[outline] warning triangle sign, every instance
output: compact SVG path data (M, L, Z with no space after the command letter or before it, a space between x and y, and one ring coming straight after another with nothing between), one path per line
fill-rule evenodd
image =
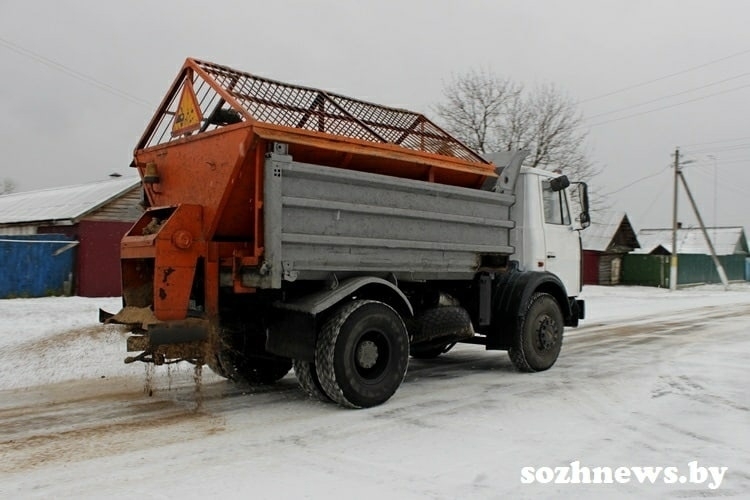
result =
M203 118L197 98L193 89L192 83L190 78L186 78L183 84L182 94L181 94L178 107L173 122L171 134L174 137L192 132L199 129Z

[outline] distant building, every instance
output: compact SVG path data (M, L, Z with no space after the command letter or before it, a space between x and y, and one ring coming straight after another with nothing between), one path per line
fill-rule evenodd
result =
M734 226L732 227L708 227L706 230L711 240L717 255L748 255L748 244L743 227ZM665 229L643 229L638 232L638 239L641 244L641 248L633 253L640 254L664 254L671 255L673 232L672 228ZM677 249L677 254L698 254L711 255L702 230L698 227L678 228L676 237Z
M669 287L670 267L673 232L671 228L641 229L637 235L642 248L633 251L626 259L623 280L627 284ZM721 282L703 233L699 227L678 228L676 236L678 263L677 286ZM747 279L746 260L749 252L744 227L710 227L706 230L729 281L741 281Z
M0 196L0 277L0 298L11 296L37 296L61 292L61 275L65 276L65 292L87 297L118 296L121 292L119 245L121 238L142 213L140 179L128 177L72 186L10 194Z
M593 215L591 226L582 232L583 262L583 284L614 285L621 283L623 256L640 247L638 238L625 212L601 212Z

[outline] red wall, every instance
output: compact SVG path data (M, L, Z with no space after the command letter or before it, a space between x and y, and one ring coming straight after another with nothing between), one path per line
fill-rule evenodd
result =
M584 250L583 255L583 276L584 284L595 285L599 285L599 252Z
M120 246L120 241L124 235L132 226L132 222L102 221L82 221L74 226L50 226L37 228L39 233L61 233L76 239L81 243L72 250L76 253L74 268L74 295L89 297L115 297L121 295Z
M85 297L109 297L121 295L120 248L120 241L133 224L129 222L97 221L81 221L78 225L78 236L80 244L77 248L78 257L77 262L77 278L76 294Z

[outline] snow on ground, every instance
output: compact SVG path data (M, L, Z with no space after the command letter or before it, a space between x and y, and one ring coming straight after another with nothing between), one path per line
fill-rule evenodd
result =
M121 298L50 297L46 298L0 300L0 317L4 319L0 325L0 390L71 380L104 377L139 375L144 372L142 364L125 365L122 361L127 355L124 348L126 335L120 327L113 325L102 326L97 321L99 308L115 313L121 308ZM668 289L640 287L614 287L586 286L581 297L587 301L586 312L587 317L581 326L605 324L623 320L646 320L683 311L687 312L705 306L725 305L750 302L750 283L731 284L727 292L721 285L708 285L678 290L671 293ZM180 365L169 369L173 371L191 371L191 367ZM158 368L157 374L167 375L167 368ZM577 331L568 329L567 335L575 335Z
M48 297L48 298L0 300L0 315L3 319L0 329L0 390L13 388L34 386L63 381L104 377L142 375L145 367L140 363L126 365L123 361L127 355L125 348L126 333L121 326L113 325L102 325L98 323L98 308L116 313L121 307L121 298ZM189 370L188 366L170 367L174 371Z
M742 303L747 303L750 296L750 283L731 283L726 291L723 285L706 285L683 288L673 291L663 288L628 286L605 287L601 286L585 286L580 297L587 301L586 319L581 326L585 326L596 322L610 323L614 321L646 318L683 311L688 311L707 306L717 306Z
M743 498L750 489L750 388L747 364L750 352L750 284L733 284L727 292L721 286L703 286L675 291L636 287L586 287L587 318L579 329L568 329L560 360L551 370L537 374L517 374L504 353L487 352L475 346L461 346L433 361L412 360L404 384L390 401L374 409L351 411L307 399L297 387L292 373L274 387L256 388L234 385L204 370L202 409L196 411L191 368L158 368L153 398L143 395L144 369L141 364L125 365L125 334L118 327L97 325L97 309L118 310L121 299L52 298L0 300L0 497L5 498L426 498L631 498L701 498L717 496ZM586 484L521 484L521 467L565 466L577 460L584 466L674 466L686 473L691 460L702 466L729 466L720 488L710 490L706 484Z

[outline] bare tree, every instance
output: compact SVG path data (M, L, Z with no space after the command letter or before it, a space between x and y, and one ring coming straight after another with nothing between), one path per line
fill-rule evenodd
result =
M449 132L468 146L480 153L488 153L500 150L496 131L498 124L502 123L509 107L518 99L522 89L507 79L502 79L491 73L484 70L473 70L461 76L454 76L451 82L446 85L443 90L445 101L436 106L436 112L444 121Z
M16 184L13 180L9 178L5 178L0 185L0 195L9 194L14 192L16 188Z
M481 153L505 150L527 149L531 151L527 165L550 170L561 170L575 180L590 181L599 171L587 157L585 150L586 132L581 125L582 117L574 103L551 84L540 86L529 92L521 85L499 77L485 70L473 70L463 75L456 76L443 88L444 102L435 106L435 111L442 120L445 128L468 146Z

